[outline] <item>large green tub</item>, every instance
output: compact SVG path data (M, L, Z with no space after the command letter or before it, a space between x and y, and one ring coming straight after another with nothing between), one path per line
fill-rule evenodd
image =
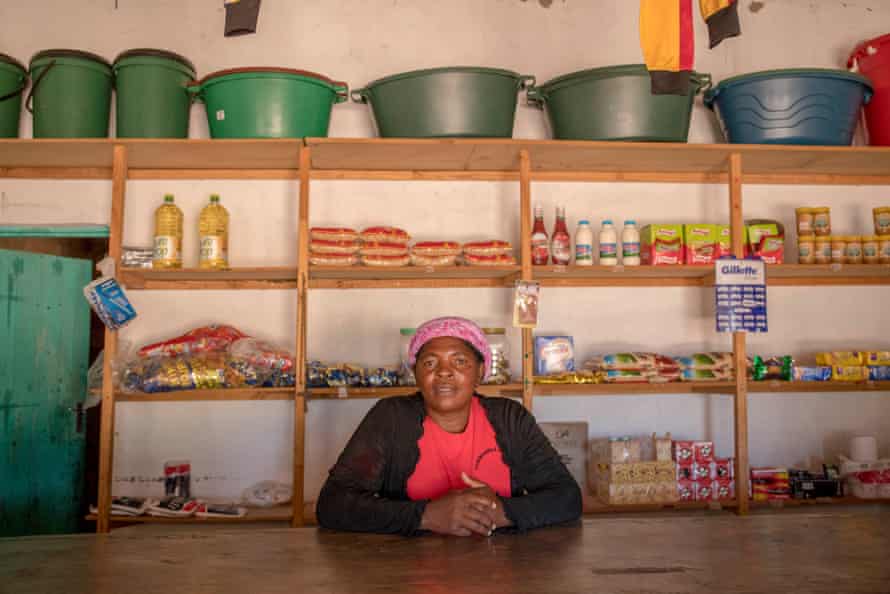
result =
M0 54L0 138L18 138L22 98L22 95L28 83L28 75L25 66L13 58L5 54Z
M527 97L530 104L546 109L554 138L580 140L645 141L687 142L693 101L696 95L710 83L710 75L691 73L688 93L684 95L652 95L649 73L643 64L633 64L579 71L562 76L528 90Z
M282 138L327 137L332 105L347 100L348 88L346 83L334 81L320 74L292 69L259 67L224 70L207 75L202 81L193 84L189 89L205 103L211 138Z
M512 138L518 91L534 81L533 77L506 70L476 67L450 67L415 71L395 75L372 82L365 88L352 91L353 101L371 104L380 137L432 138L439 137L491 137Z

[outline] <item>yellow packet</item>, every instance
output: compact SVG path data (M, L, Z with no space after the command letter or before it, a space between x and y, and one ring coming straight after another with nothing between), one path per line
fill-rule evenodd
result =
M868 370L866 367L858 366L843 366L835 365L832 369L832 381L851 382L862 382L868 380Z
M818 366L862 366L864 363L861 352L837 352L832 352L816 353L816 360Z
M890 366L890 351L873 351L861 353L863 357L863 364L867 366Z

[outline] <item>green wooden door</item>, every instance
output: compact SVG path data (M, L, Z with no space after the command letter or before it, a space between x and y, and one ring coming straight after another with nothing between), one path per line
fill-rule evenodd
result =
M75 532L78 526L81 500L84 457L84 437L79 427L78 408L85 400L89 341L89 309L81 289L91 281L92 264L88 261L0 249L0 536Z

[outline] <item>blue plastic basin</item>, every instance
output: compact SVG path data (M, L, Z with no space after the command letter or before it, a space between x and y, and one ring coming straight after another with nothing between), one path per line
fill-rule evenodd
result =
M736 144L777 144L845 146L851 144L862 106L870 101L873 91L871 82L863 76L842 70L820 69L789 69L767 71L738 76L727 79L705 93L704 100L706 106L716 111L727 140Z

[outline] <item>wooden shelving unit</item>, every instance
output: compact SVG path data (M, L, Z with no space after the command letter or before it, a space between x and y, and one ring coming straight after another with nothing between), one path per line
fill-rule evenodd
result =
M117 352L117 334L106 331L101 443L98 530L104 532L121 519L109 517L110 508L115 404L121 402L272 400L294 401L294 503L289 511L271 511L268 516L300 526L305 518L303 487L307 399L384 398L414 392L410 388L306 389L307 291L319 289L426 288L505 288L518 279L539 281L546 287L708 287L714 283L711 267L532 267L530 245L532 184L536 182L602 182L711 183L728 185L734 254L742 255L742 193L744 184L890 185L890 148L710 145L470 139L143 140L127 139L33 140L0 140L0 177L44 179L108 179L113 182L109 250L128 289L226 290L293 289L297 305L296 338L297 386L286 389L213 390L146 395L117 394L111 383L111 363ZM517 267L382 268L309 266L308 239L311 180L452 180L517 182L521 240ZM155 179L290 179L299 184L297 264L289 267L236 268L224 271L119 269L127 181ZM748 444L747 393L890 392L890 382L857 384L780 382L750 383L742 375L732 382L641 385L537 385L532 380L532 331L522 331L523 371L518 384L484 387L484 394L520 398L530 408L535 397L659 394L729 394L733 397L737 493L747 493ZM789 264L769 267L767 275L771 286L890 285L890 265L804 266ZM743 368L746 354L745 334L732 336L736 368ZM751 503L741 494L733 506L745 514Z

